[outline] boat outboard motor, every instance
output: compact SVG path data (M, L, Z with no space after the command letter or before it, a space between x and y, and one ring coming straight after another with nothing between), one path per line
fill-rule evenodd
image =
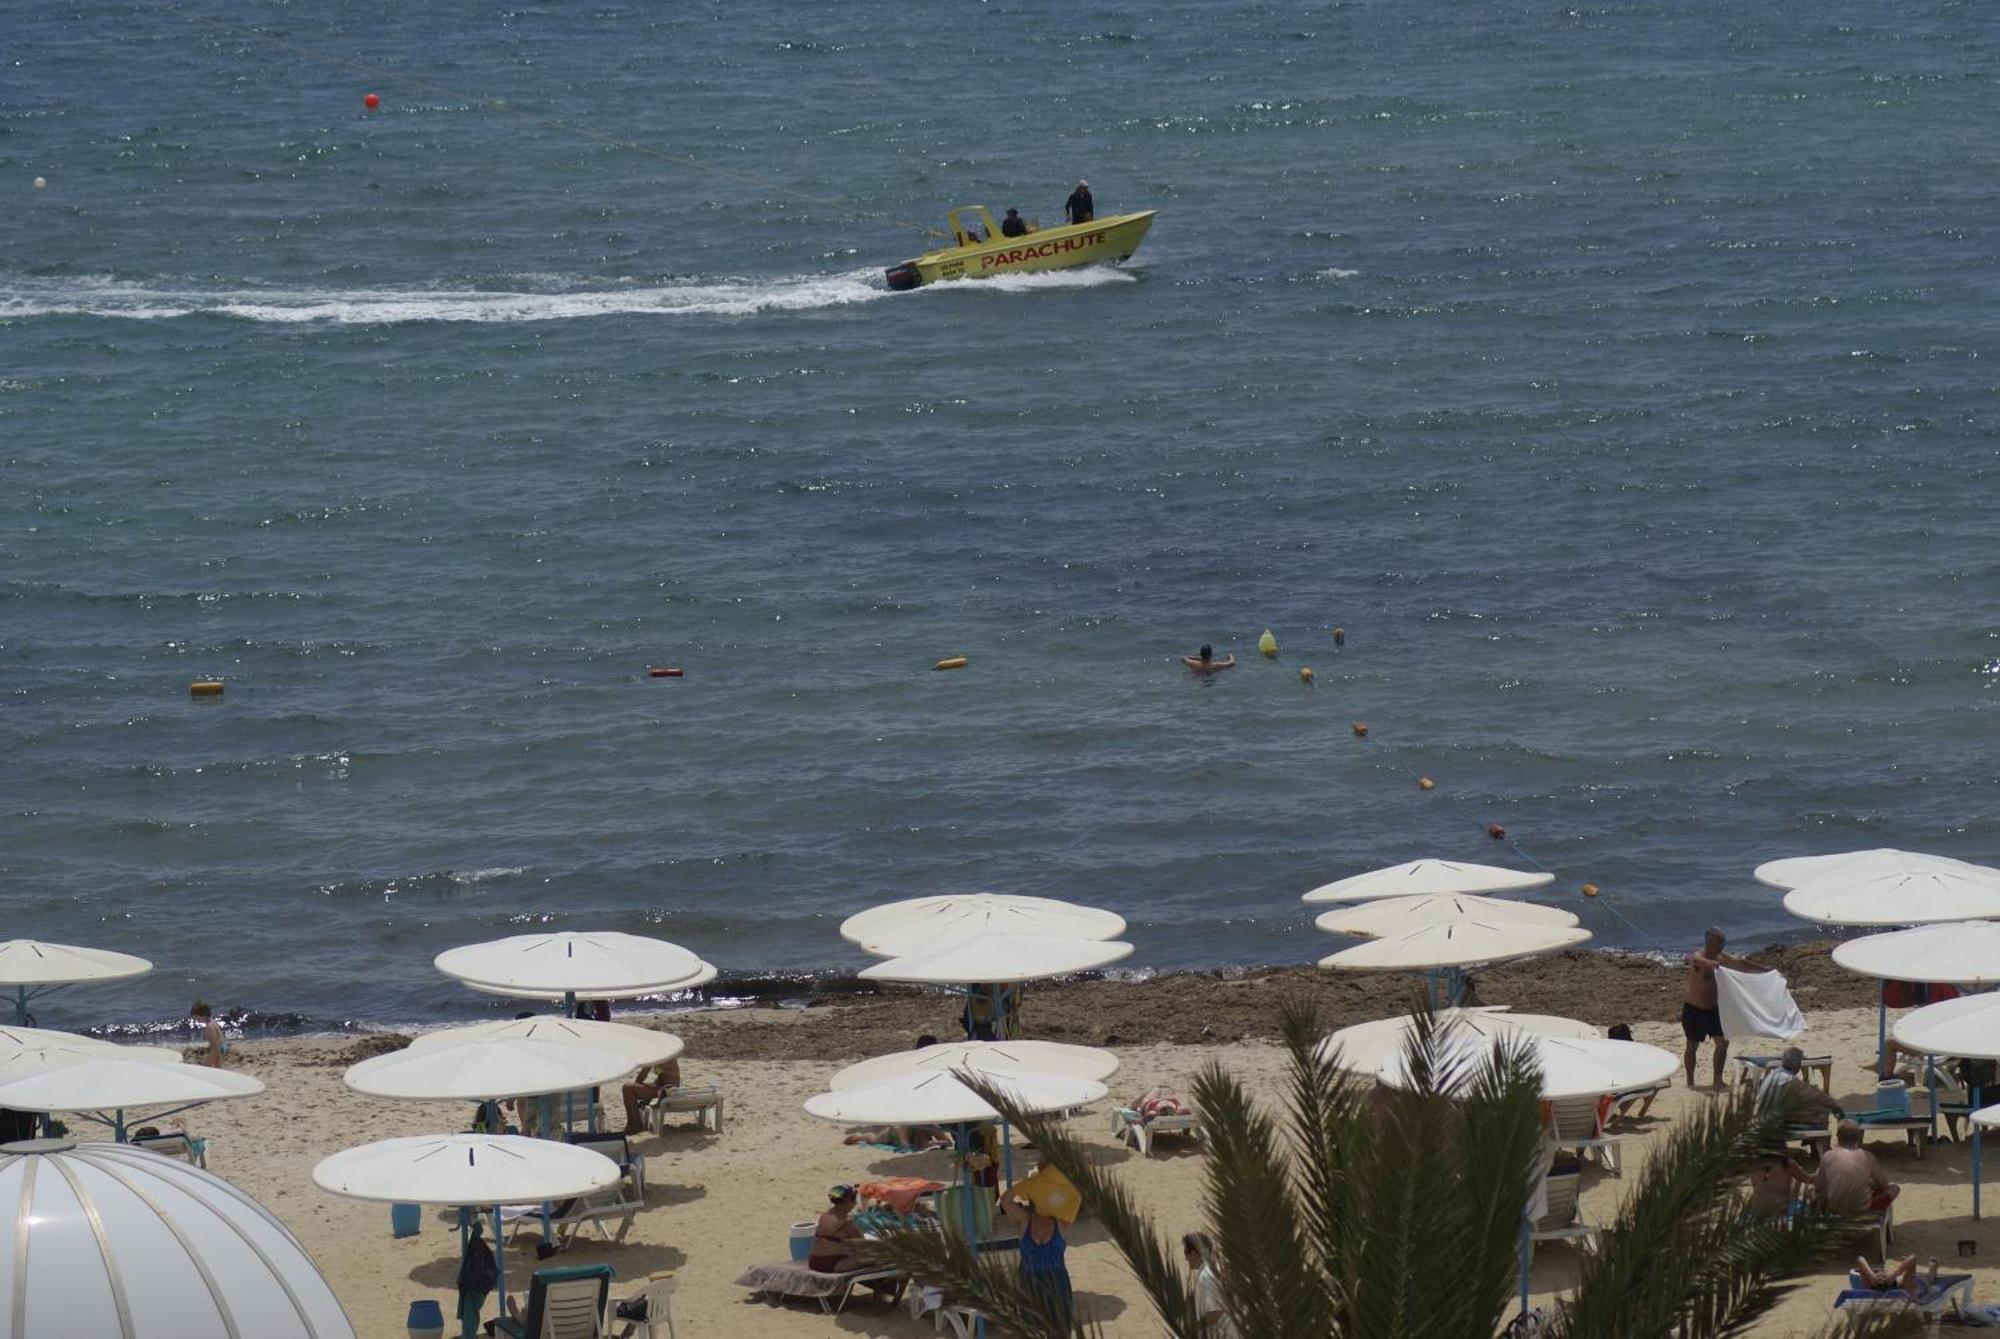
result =
M886 270L885 276L888 287L894 291L906 291L920 286L922 281L916 265L910 261Z

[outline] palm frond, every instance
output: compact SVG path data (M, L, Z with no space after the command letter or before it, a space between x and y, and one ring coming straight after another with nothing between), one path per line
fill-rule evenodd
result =
M1328 1334L1332 1316L1324 1280L1314 1264L1276 1123L1256 1108L1240 1084L1212 1063L1197 1076L1194 1091L1210 1153L1205 1169L1210 1223L1221 1250L1223 1272L1246 1334Z
M1857 1220L1821 1215L1784 1228L1752 1219L1736 1180L1765 1146L1782 1138L1783 1116L1748 1094L1685 1118L1657 1149L1636 1185L1627 1195L1601 1252L1587 1261L1577 1295L1566 1305L1562 1332L1572 1339L1665 1335L1677 1329L1690 1338L1742 1333L1796 1285L1782 1281L1841 1253L1863 1224Z
M962 1238L932 1229L910 1228L888 1231L874 1244L874 1255L923 1283L940 1287L959 1302L977 1307L989 1320L1024 1339L1073 1339L1073 1331L1056 1319L1021 1284L1015 1271L970 1249Z

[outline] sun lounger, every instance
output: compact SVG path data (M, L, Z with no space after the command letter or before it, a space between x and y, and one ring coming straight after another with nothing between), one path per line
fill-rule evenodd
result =
M1191 1112L1184 1112L1143 1116L1138 1108L1120 1107L1112 1111L1112 1133L1128 1142L1143 1155L1149 1155L1155 1136L1163 1134L1191 1137L1198 1142L1204 1138L1198 1115Z
M1879 1292L1865 1288L1857 1272L1851 1270L1847 1277L1848 1286L1835 1301L1835 1309L1851 1308L1861 1301L1891 1299L1916 1308L1927 1316L1957 1314L1963 1309L1971 1307L1974 1301L1974 1276L1970 1274L1940 1274L1928 1289L1929 1295L1921 1302L1911 1293L1901 1290Z
M521 1317L505 1316L494 1322L493 1333L506 1339L605 1339L605 1316L612 1270L608 1265L599 1264L535 1270Z
M1738 1078L1740 1084L1751 1084L1759 1081L1773 1070L1781 1067L1782 1055L1735 1055L1730 1058L1739 1067ZM1821 1089L1830 1094L1833 1056L1827 1055L1806 1055L1802 1068L1809 1073L1817 1073Z
M1578 1210L1578 1199L1581 1177L1574 1173L1547 1176L1546 1181L1547 1212L1529 1225L1531 1242L1554 1241L1572 1241L1582 1250L1594 1250L1600 1230L1581 1219Z
M1931 1117L1900 1108L1865 1111L1849 1111L1847 1117L1861 1126L1865 1137L1871 1131L1902 1132L1920 1160L1924 1156L1932 1124Z
M645 1208L642 1161L621 1163L621 1180L603 1190L561 1202L551 1209L550 1222L562 1246L567 1247L585 1226L593 1226L606 1241L623 1241L638 1211ZM524 1224L540 1225L543 1207L539 1204L501 1206L501 1221L508 1226L508 1240L512 1240ZM597 1150L616 1160L617 1146L624 1143L623 1136L579 1136L577 1142L586 1146L604 1144ZM605 1227L607 1220L618 1222L615 1234Z
M132 1135L130 1141L135 1147L143 1148L168 1156L183 1158L192 1165L202 1168L206 1167L207 1140L192 1138L181 1131L150 1135Z
M680 1087L669 1089L647 1105L644 1114L649 1128L656 1134L664 1131L664 1114L696 1112L698 1127L717 1133L722 1129L725 1098L716 1085L699 1087Z
M791 1299L811 1299L818 1303L823 1313L830 1315L838 1314L849 1300L855 1287L878 1282L890 1282L902 1278L901 1272L889 1266L867 1265L839 1273L826 1273L810 1269L802 1262L786 1261L749 1268L736 1281L737 1285L749 1289L753 1295Z

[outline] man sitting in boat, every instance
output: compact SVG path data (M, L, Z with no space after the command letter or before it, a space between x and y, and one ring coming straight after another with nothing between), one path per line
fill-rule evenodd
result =
M1012 237L1024 236L1030 232L1029 226L1019 215L1018 208L1009 208L1000 226L1000 230L1003 236Z

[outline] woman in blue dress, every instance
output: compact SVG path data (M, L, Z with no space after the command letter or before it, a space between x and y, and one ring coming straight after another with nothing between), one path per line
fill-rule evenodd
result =
M1021 1283L1045 1312L1062 1325L1066 1333L1072 1331L1075 1325L1073 1292L1065 1261L1066 1242L1062 1223L1054 1217L1036 1212L1031 1204L1009 1193L1001 1201L1001 1210L1020 1230L1019 1254Z

